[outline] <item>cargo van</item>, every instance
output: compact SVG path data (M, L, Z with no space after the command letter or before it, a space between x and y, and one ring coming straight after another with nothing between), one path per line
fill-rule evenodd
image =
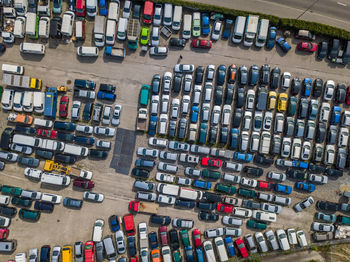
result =
M50 173L43 173L41 177L41 182L44 183L59 186L67 186L70 184L71 178L68 176L56 174Z
M14 34L15 37L20 38L24 38L25 34L26 17L17 17L15 21L13 34Z
M246 21L246 17L242 16L237 16L236 21L235 19L235 24L232 37L232 42L236 44L240 43L242 41L245 27Z
M77 48L77 54L78 56L93 57L98 57L99 51L97 47L91 47L81 46Z
M267 37L269 26L269 20L265 19L260 19L259 21L258 30L256 38L255 45L258 47L262 47L265 45Z
M175 31L179 31L181 27L182 15L182 6L175 6L174 8L174 12L172 24L172 29Z
M112 236L108 236L103 239L103 242L106 256L109 261L115 261L116 257L117 257L116 250L114 246Z
M44 119L36 118L34 120L34 124L35 126L39 126L43 127L50 128L53 126L53 121Z
M23 106L22 106L24 94L24 92L16 91L14 96L13 103L13 107L14 111L18 112L22 112L23 110Z
M1 101L2 105L2 108L5 110L11 110L13 106L14 92L14 90L6 89L3 92Z
M24 93L23 102L22 101L23 110L26 112L32 112L33 110L33 98L34 92L32 92L28 91Z
M76 145L70 144L66 144L63 151L64 153L77 156L87 156L88 154L88 148Z
M124 41L126 38L126 33L128 21L128 19L124 18L120 18L118 25L117 36L118 39L122 41Z
M20 44L20 52L24 53L33 54L44 55L45 53L45 46L43 44L31 43L27 43L25 42Z
M6 241L1 241L0 244L0 252L12 252L16 249L17 245L17 244L16 240L8 240Z
M180 192L179 197L185 199L194 200L198 200L202 199L203 195L203 192L191 189L185 188L180 188Z
M165 184L159 183L157 187L157 191L160 193L168 195L177 196L178 196L179 190L179 186L175 185Z
M75 33L76 41L83 40L85 39L85 21L83 20L76 20L75 23Z
M108 19L113 20L117 22L118 22L119 18L119 9L120 5L119 1L117 2L113 2L111 1L109 5L108 15Z
M5 73L17 74L22 75L24 72L24 67L22 66L7 64L3 64L2 67L2 71Z
M49 38L50 21L51 20L47 17L41 17L39 23L39 37L44 38Z
M164 5L164 9L163 24L166 26L170 26L172 25L173 13L173 5L168 3L165 3Z
M30 37L37 37L37 33L38 27L37 29L38 18L36 14L34 13L29 12L25 14L26 20L25 34Z
M13 141L12 141L14 144L25 145L33 147L40 147L42 144L42 140L41 138L37 138L25 135L17 134L16 133L13 137Z
M61 32L62 35L69 37L71 37L73 33L73 25L75 16L74 12L70 11L66 11L63 16Z
M191 37L192 21L192 16L193 15L187 14L185 15L184 16L184 20L183 27L182 38L187 39L189 39Z
M114 45L115 41L116 29L116 21L114 20L109 19L107 20L106 35L106 44L109 45Z
M44 92L36 92L33 98L33 108L35 113L42 114L44 112L44 108L45 94ZM37 119L37 118L34 119L34 125ZM46 119L45 121L47 121Z
M247 21L245 33L244 38L244 46L250 47L251 46L252 46L254 39L256 36L259 19L259 16L253 15L249 15Z

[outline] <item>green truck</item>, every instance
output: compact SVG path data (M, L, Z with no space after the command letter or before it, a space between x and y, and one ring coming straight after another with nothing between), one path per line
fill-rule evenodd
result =
M149 98L150 92L150 86L148 85L142 85L141 90L139 101L140 106L143 107L148 107Z
M139 19L129 19L127 27L127 31L128 47L131 50L135 50L137 49L138 41L138 37L140 33L140 24Z

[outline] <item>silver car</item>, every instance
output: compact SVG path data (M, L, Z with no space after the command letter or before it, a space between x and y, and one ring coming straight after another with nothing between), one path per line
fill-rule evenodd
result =
M178 154L177 153L173 153L165 151L161 151L159 155L160 159L168 160L172 161L176 161L178 157Z
M185 92L189 92L191 91L192 83L192 75L190 74L186 74L184 77L184 79L183 88Z
M79 120L80 116L80 114L81 102L79 101L73 101L72 110L72 114L71 119L76 121Z
M112 125L118 126L120 123L120 119L122 108L122 106L117 104L117 105L114 106L114 109L112 117Z
M313 222L311 226L312 230L319 232L333 232L335 228L334 229L334 225L330 224L315 222Z
M256 241L261 252L267 252L268 250L268 248L264 237L262 233L260 232L256 232L254 236L255 236Z
M163 93L164 93L168 94L170 91L172 84L172 73L170 72L165 72L163 78L163 84L162 89Z
M266 211L272 213L280 214L282 210L282 206L269 204L266 203L262 203L261 206L261 210Z
M210 104L208 103L203 103L201 109L201 122L205 122L205 123L209 121L210 113Z
M109 125L110 123L110 119L112 108L111 106L105 106L102 117L102 123L106 125Z
M118 253L121 254L125 253L126 249L125 241L124 236L124 235L123 231L119 230L115 233L116 244Z
M29 250L29 262L38 262L38 250L37 248L33 248ZM74 261L79 262L83 262L82 258L81 260L77 260L77 259Z
M190 103L190 96L186 95L184 95L182 99L182 113L183 115L187 115L189 111Z
M241 134L240 150L242 151L246 151L248 148L249 137L249 133L247 131L243 131Z
M179 99L173 99L172 102L171 107L171 111L170 115L171 119L177 120L179 113L180 102Z
M83 246L82 242L75 242L74 246L75 262L82 262L84 261Z
M294 210L297 212L301 212L304 208L305 209L310 206L314 203L314 199L310 196L309 197L298 203L294 206Z
M272 250L275 251L279 249L279 246L273 231L271 230L265 232L265 236Z
M60 260L61 251L61 247L60 246L56 246L52 249L52 253L51 262L59 262Z
M158 152L160 152L156 149L147 148L143 147L138 147L137 151L137 155L139 156L154 157L154 158L158 157Z
M142 191L138 191L136 195L136 198L143 200L150 201L156 201L157 197L157 194L155 193L146 192Z
M178 166L169 164L163 162L159 162L158 166L158 170L172 173L176 173L178 170Z
M184 173L185 171L185 175L190 176L200 177L201 173L201 170L195 169L190 167L186 167Z
M97 140L96 142L96 146L97 148L108 149L108 151L111 147L111 142L109 141Z

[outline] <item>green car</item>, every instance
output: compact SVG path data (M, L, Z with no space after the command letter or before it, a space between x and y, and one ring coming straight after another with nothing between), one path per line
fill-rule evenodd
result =
M259 229L264 230L268 227L267 226L266 224L261 222L257 222L253 220L248 220L247 222L247 226L248 228Z
M233 194L235 194L237 190L234 186L227 185L220 183L219 183L215 185L215 190L222 193Z
M192 29L192 33L193 37L199 37L201 32L201 28L200 13L198 12L194 12L193 15Z
M214 179L219 179L221 175L220 172L216 171L212 171L207 169L203 169L205 170L202 170L201 174L203 178Z
M190 246L190 244L188 232L187 230L182 230L181 229L180 234L182 241L184 247L186 247Z
M298 101L297 97L293 96L289 98L288 106L287 111L287 115L290 116L294 116L296 112L297 103Z
M177 250L173 252L173 258L174 262L182 262L181 254L180 254L179 250Z
M35 211L27 209L21 208L23 209L20 209L19 213L19 217L22 219L30 220L34 221L38 221L40 217L40 211Z
M147 27L142 27L141 34L140 43L143 45L147 45L149 40L149 28Z
M1 85L0 87L0 100L2 97L3 91L3 87Z
M250 198L254 198L256 194L254 190L250 190L241 188L238 189L238 194L245 197Z
M32 201L29 199L25 199L17 197L12 197L11 203L13 204L11 205L15 205L25 207L30 207L32 205Z
M22 191L22 189L18 187L14 187L5 185L1 187L1 193L8 195L15 196L20 196Z

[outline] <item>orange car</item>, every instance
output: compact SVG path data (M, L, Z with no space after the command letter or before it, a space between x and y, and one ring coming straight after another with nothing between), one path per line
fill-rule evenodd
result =
M235 64L233 64L229 66L228 73L228 83L233 84L235 83L236 79L237 68Z
M16 122L21 123L28 125L31 125L33 122L33 118L34 117L23 114L18 114L16 120Z
M161 262L160 253L161 252L157 249L153 250L152 250L151 254L152 260L152 262Z

